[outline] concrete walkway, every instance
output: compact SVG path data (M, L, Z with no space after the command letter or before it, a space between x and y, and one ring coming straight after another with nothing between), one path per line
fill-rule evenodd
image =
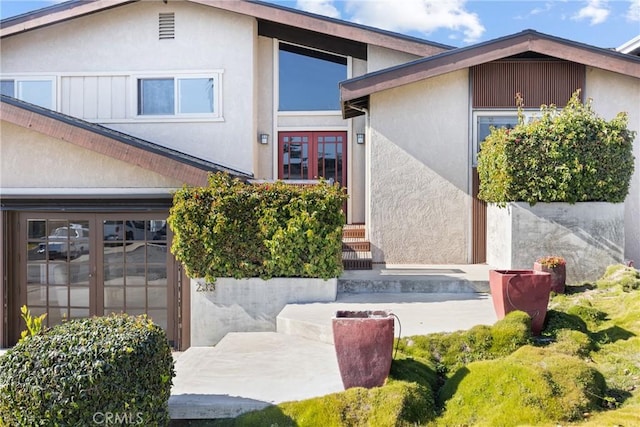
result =
M337 310L367 310L390 309L400 318L403 336L468 329L478 324L494 324L496 319L490 295L475 293L437 294L415 293L378 293L374 294L339 294L337 302L293 305L287 306L281 315L287 318L285 322L278 321L278 332L264 333L230 333L215 347L191 347L180 356L176 364L177 373L169 402L171 419L227 418L282 402L307 399L343 390L334 349L330 330L331 318Z

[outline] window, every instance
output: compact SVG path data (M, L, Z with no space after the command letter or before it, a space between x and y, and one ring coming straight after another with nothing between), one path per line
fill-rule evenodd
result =
M327 111L340 110L339 91L338 83L347 79L347 58L283 43L280 43L279 56L279 111Z
M184 77L141 78L137 80L138 104L138 116L177 115L219 116L218 96L218 76L205 77Z
M50 79L4 79L0 81L0 92L4 95L11 96L26 102L50 109L54 109L53 81Z
M477 154L480 152L482 143L490 133L492 127L512 129L518 124L518 116L516 111L474 111L473 134L474 138L473 142L474 146L473 155L473 166L477 166ZM525 120L530 121L534 120L534 114L536 111L532 110L530 111L524 111Z

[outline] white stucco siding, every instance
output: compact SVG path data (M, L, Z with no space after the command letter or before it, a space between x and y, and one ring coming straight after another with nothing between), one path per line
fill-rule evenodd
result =
M163 145L246 172L253 171L253 151L256 134L254 88L257 35L257 26L254 18L186 2L142 1L3 39L1 49L3 75L52 75L58 84L57 107L66 112ZM169 118L162 121L136 117L136 77L151 73L175 76L180 73L196 73L214 70L221 72L221 115L219 120L202 119L197 121ZM158 40L158 14L162 12L175 12L175 40Z
M419 56L378 46L368 45L367 56L367 72L372 72L397 65L409 62L420 58Z
M629 193L625 202L625 258L634 260L636 265L640 264L640 79L634 78L595 68L587 68L585 98L593 98L593 108L601 116L610 120L620 112L628 112L628 128L637 132L633 150L636 162Z
M398 263L467 263L470 243L469 142L468 73L466 69L390 90L374 94L370 98L371 116L371 141L367 141L370 151L370 209L368 221L369 235L375 262Z
M0 185L3 189L54 188L114 188L119 187L126 191L131 188L166 188L168 193L170 189L180 188L183 183L131 164L114 159L57 139L3 121L0 125Z

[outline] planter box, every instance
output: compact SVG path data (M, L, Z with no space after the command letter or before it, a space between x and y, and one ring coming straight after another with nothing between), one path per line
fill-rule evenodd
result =
M530 269L537 258L548 255L563 256L567 262L566 269L566 283L578 283L584 281L594 281L601 277L608 265L624 262L624 204L615 204L599 202L583 202L572 205L565 203L541 203L531 206L527 203L508 203L507 208L500 208L493 204L487 205L487 263L495 269Z
M550 273L531 270L490 270L490 288L495 311L498 319L503 319L508 313L518 310L526 312L531 318L531 330L533 335L539 335L544 326L551 289L551 277Z
M274 278L266 281L259 278L240 279L220 278L215 281L215 287L206 285L204 279L192 279L190 284L191 310L191 346L207 346L216 345L228 332L271 332L276 330L276 317L287 304L294 303L329 302L335 301L337 293L337 279L289 278Z
M379 387L383 385L390 372L394 339L394 319L389 311L377 311L338 311L332 321L335 349L342 380L345 388L360 387L368 388Z

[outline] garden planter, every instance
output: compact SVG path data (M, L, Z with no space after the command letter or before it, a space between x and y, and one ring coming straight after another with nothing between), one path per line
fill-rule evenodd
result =
M498 319L502 319L509 312L517 310L527 312L532 320L531 328L534 335L539 335L543 328L551 289L551 277L550 273L531 270L490 270L490 288L495 311Z
M551 290L557 293L565 293L566 275L566 265L560 265L553 267L549 267L542 264L538 262L534 262L534 271L548 272L551 276Z
M369 388L382 386L390 371L394 338L394 319L389 311L338 311L332 321L335 348L343 384L346 389L353 387L362 387Z

